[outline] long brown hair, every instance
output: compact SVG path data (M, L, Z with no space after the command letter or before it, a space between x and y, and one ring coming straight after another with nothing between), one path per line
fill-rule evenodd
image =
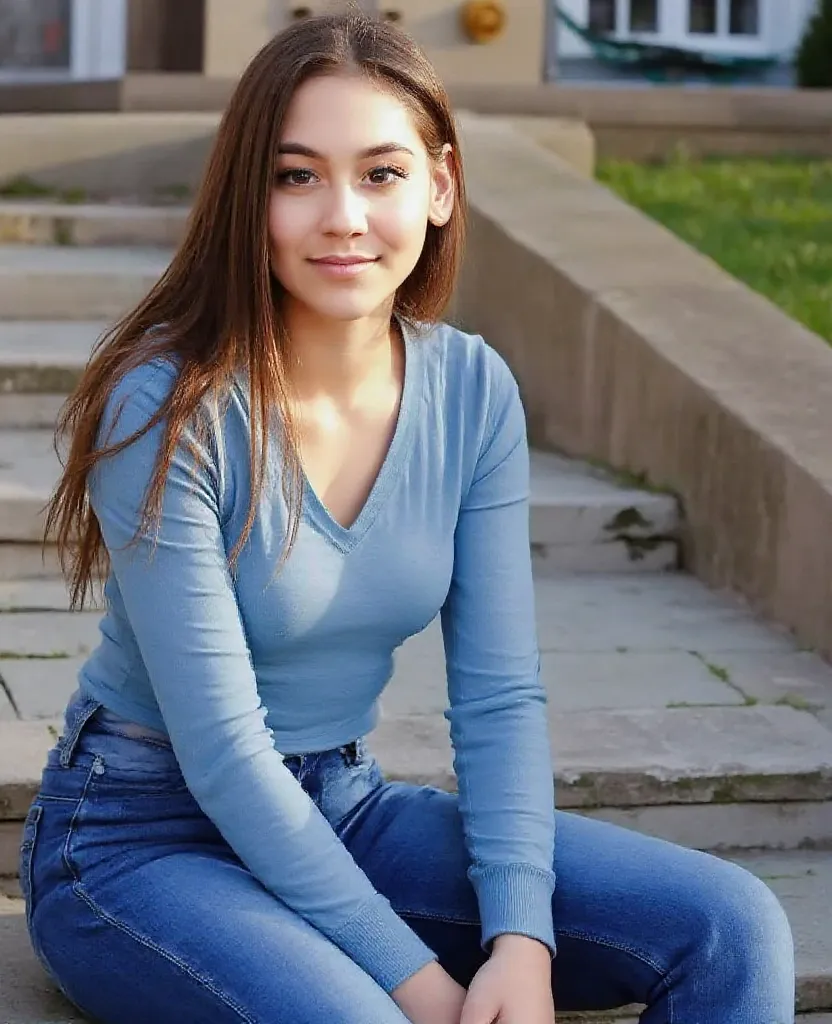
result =
M251 397L250 501L246 523L228 559L233 565L251 531L264 478L270 425L275 409L285 452L283 488L290 509L284 560L298 532L303 480L295 428L290 411L285 360L287 337L281 314L281 285L271 276L267 214L283 121L296 88L311 77L341 73L366 75L406 104L430 156L438 159L444 144L451 143L457 200L450 221L441 229L429 223L424 248L417 265L394 297L393 312L409 323L429 323L439 319L453 291L462 251L465 228L465 191L458 140L447 94L427 58L408 36L390 24L353 11L301 20L279 34L256 55L240 80L224 114L182 242L169 267L144 300L108 332L97 345L81 379L62 410L56 432L56 447L70 439L63 474L47 507L46 536L55 536L73 607L83 607L95 580L106 576L110 564L97 519L90 506L86 478L97 462L123 449L160 421L166 420L158 458L148 487L137 537L160 519L166 477L184 428L197 420L205 396L226 394L234 373L244 368ZM171 394L143 429L111 447L96 444L102 417L114 387L129 370L162 354L173 355L181 368Z

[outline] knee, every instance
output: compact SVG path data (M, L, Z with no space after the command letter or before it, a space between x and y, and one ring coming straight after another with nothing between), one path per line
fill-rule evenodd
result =
M697 915L699 926L698 944L700 953L713 963L719 963L721 973L727 971L749 983L754 980L765 985L783 988L793 985L794 967L794 949L791 929L783 907L771 889L751 872L734 864L712 858L709 883L701 893L705 900Z

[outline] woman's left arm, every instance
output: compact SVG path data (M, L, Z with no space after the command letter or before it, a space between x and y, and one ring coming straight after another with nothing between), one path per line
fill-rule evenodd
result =
M525 415L514 378L503 360L489 349L491 365L488 421L473 476L462 502L456 529L453 577L442 615L450 708L444 714L449 721L459 793L459 804L471 865L468 874L477 894L482 924L481 943L488 953L495 938L503 935L484 970L490 980L484 991L485 976L470 991L488 1002L511 971L497 970L496 960L509 964L524 947L549 978L555 943L552 909L555 826L553 768L548 732L545 691L540 681L529 533L529 459ZM481 1013L469 1004L465 1024L479 1024ZM551 1019L544 1004L534 1022ZM514 1016L498 1018L512 1024Z
M532 937L555 951L551 901L555 883L553 864L555 826L553 768L548 733L545 692L540 681L529 536L529 460L525 416L514 377L502 359L490 349L489 415L473 476L462 501L456 529L453 577L442 615L448 682L450 728L459 793L459 804L472 865L468 875L476 890L482 921L482 946L488 952L495 936L510 933Z

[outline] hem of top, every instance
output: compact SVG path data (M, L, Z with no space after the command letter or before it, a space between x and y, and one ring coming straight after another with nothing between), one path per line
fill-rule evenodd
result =
M376 729L379 718L378 703L347 722L337 722L337 732L333 731L324 736L319 732L284 734L270 725L273 746L284 756L318 753L339 748L366 736ZM159 711L154 715L153 709L119 699L119 694L108 688L101 689L98 684L92 683L86 676L79 680L76 693L85 698L90 698L100 702L106 710L140 726L158 733L170 743L170 737Z
M366 736L375 730L379 717L379 713L377 704L368 710L346 722L342 721L337 723L337 731L333 729L323 736L320 732L296 732L289 735L270 725L274 746L282 755L287 756L319 753L341 747Z

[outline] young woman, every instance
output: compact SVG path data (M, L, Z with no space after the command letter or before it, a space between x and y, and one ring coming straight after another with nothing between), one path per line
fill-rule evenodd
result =
M87 661L25 826L20 865L32 943L45 968L81 1011L103 1024L493 1024L551 1024L557 1010L643 1003L648 1024L787 1024L795 1001L790 931L779 904L761 882L731 864L600 822L555 811L544 692L539 682L528 530L528 455L523 412L513 376L485 341L440 323L461 254L465 201L460 151L446 95L424 56L399 30L350 13L305 21L277 36L247 69L224 117L183 244L157 287L99 346L61 421L72 448L51 507L76 604L82 604L94 576L108 572L101 644ZM385 780L367 745L396 647L438 615L442 617L458 795Z

